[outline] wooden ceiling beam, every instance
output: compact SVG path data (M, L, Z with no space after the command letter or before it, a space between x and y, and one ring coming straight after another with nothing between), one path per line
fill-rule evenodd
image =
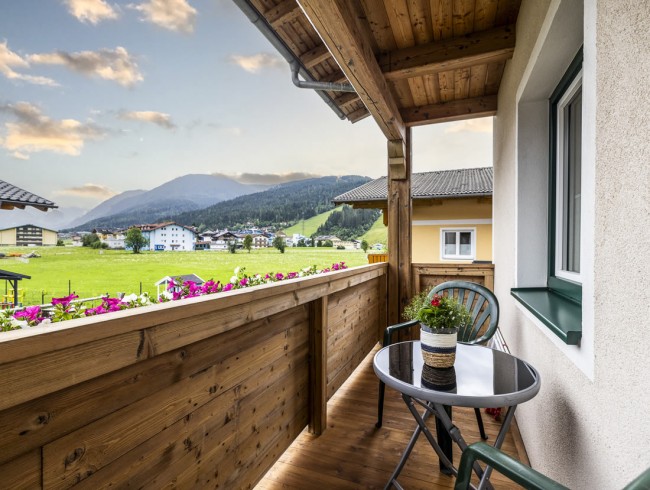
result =
M345 107L361 100L356 93L348 92L335 98L333 100L336 105L341 108Z
M329 58L331 58L329 51L325 45L320 45L304 53L300 56L300 60L306 69L310 69L315 66Z
M342 71L339 70L334 72L319 79L319 81L323 82L340 83L347 83L348 81L345 75Z
M374 118L388 140L406 139L406 128L398 108L372 50L372 41L370 31L362 26L349 0L299 0L299 3L314 27L338 64Z
M370 113L365 106L352 112L346 115L346 117L351 123L355 123L369 116L371 114Z
M296 1L297 0L284 0L283 2L265 11L264 16L271 25L275 28L284 23L292 20L298 17L302 12Z
M475 65L504 61L512 57L515 46L515 26L509 25L485 31L470 34L460 37L407 48L401 49L379 56L378 62L387 80L397 80L471 67Z
M497 108L497 95L477 97L424 106L402 109L402 116L407 126L415 126L434 123L447 122L475 118L492 116L496 114Z

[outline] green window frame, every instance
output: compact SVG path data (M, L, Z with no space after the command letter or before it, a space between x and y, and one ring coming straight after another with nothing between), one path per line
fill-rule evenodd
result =
M548 278L547 285L550 290L581 305L582 300L582 286L579 271L580 221L580 173L581 113L573 113L573 102L580 109L581 103L583 51L581 47L550 98L549 186L548 243Z
M580 272L580 246L579 227L582 220L580 216L580 178L576 183L575 178L581 171L581 102L583 51L581 47L549 99L549 157L547 287L511 288L511 295L565 343L571 345L579 345L582 337L582 286Z

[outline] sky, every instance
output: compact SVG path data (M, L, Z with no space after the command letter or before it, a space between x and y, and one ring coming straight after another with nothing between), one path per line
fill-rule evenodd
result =
M386 174L386 141L371 116L355 124L340 120L315 92L294 87L287 64L231 0L19 0L0 3L0 178L55 202L61 207L91 208L114 195L133 189L151 189L185 173L224 174L246 182L273 182L301 175L363 175L375 178ZM492 165L492 119L488 118L413 128L414 172Z

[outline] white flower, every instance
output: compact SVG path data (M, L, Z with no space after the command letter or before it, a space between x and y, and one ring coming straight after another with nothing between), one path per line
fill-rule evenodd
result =
M122 302L125 302L132 303L138 300L138 296L134 293L130 293L132 294L127 295L122 298Z
M230 283L235 284L237 284L239 280L237 276L235 275L236 276L232 276L230 280Z
M169 291L163 291L160 295L161 298L168 300L172 300L173 298L173 294Z
M242 268L239 267L235 268L234 273L236 275L238 275L240 271L240 269ZM231 281L232 283L232 278Z
M42 325L50 324L52 323L51 319L47 318L44 318L39 324L39 326Z
M22 320L18 320L14 318L12 320L12 325L15 327L19 327L23 329L27 328L29 327L27 321Z

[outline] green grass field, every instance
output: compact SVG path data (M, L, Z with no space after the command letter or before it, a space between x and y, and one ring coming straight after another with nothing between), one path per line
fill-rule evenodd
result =
M370 246L376 243L380 243L385 246L387 243L387 227L383 223L383 216L380 216L370 229L359 239L362 240L366 240Z
M139 293L142 284L142 290L156 294L155 282L168 275L196 274L205 280L213 279L227 282L236 267L245 267L248 273L287 272L296 271L312 265L322 268L328 267L337 262L344 261L349 267L368 263L366 256L362 251L340 250L329 248L287 248L283 255L273 248L238 252L234 254L218 251L170 252L148 252L137 254L125 251L100 250L78 247L26 247L15 248L1 247L0 251L6 254L13 252L27 253L34 251L43 257L30 259L26 262L11 258L0 259L0 269L32 276L19 282L19 289L24 291L24 304L41 304L43 295L47 303L54 297L60 297L68 294L68 281L70 281L70 289L83 298L109 294L114 295L118 292Z
M314 216L306 220L302 220L293 226L286 229L284 231L288 237L291 237L295 232L307 237L309 237L317 232L318 227L325 223L328 217L334 212L338 212L342 209L339 207Z

